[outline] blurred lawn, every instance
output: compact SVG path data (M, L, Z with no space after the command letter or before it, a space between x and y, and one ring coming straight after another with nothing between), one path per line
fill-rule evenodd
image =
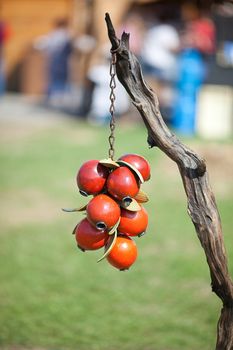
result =
M1 204L0 217L1 221L0 246L0 349L26 348L96 350L187 350L214 349L216 325L220 313L221 303L211 292L209 273L205 257L191 222L186 214L186 199L176 165L157 149L148 150L146 143L146 131L142 125L131 126L126 124L117 127L116 156L129 152L139 153L148 158L152 166L152 180L142 186L150 194L150 202L146 205L150 218L148 234L138 239L139 256L135 265L127 272L119 272L105 262L95 263L102 251L81 253L77 248L71 232L76 223L82 218L82 214L65 214L60 208L80 205L86 201L77 191L75 177L78 168L87 159L99 159L107 157L107 144L108 129L91 127L81 123L60 120L42 127L32 123L28 126L18 122L3 122L1 126ZM232 216L232 178L228 178L228 172L210 159L210 178L213 173L213 184L222 218L230 268L233 273ZM201 151L204 143L193 140L191 146ZM221 144L217 148L226 147L232 151L232 144ZM211 144L206 146L211 151Z

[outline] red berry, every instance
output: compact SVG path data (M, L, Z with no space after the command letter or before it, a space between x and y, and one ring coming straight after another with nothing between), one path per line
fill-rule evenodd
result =
M82 165L78 172L76 180L77 180L77 184L81 194L86 195L91 195L89 194L95 195L99 193L103 190L106 180L109 174L109 172L107 168L100 164L98 160L89 160Z
M120 223L118 227L119 232L120 232L128 236L137 236L141 234L146 230L148 223L148 215L144 207L141 206L141 210L135 212L124 209L121 209L121 218Z
M110 197L104 194L99 194L91 200L88 204L86 209L87 213L87 217L90 222L99 229L109 229L115 225L119 219L120 217L120 209L118 204Z
M106 231L102 230L102 231L98 230L90 224L88 220L85 218L78 224L75 230L75 236L78 246L83 250L96 250L102 247L106 244L109 237L109 236Z
M107 259L110 264L120 270L124 270L129 269L129 268L135 261L137 257L137 248L135 242L129 237L118 236L116 240L115 244L110 252L107 256Z
M125 154L118 159L121 160L122 160L130 164L136 168L141 174L145 182L146 181L150 179L150 166L148 161L143 157L139 155L135 154Z
M126 197L130 197L132 198L136 196L139 190L139 185L134 175L130 169L124 166L122 166L112 171L107 180L107 189L110 194L118 200L122 200Z

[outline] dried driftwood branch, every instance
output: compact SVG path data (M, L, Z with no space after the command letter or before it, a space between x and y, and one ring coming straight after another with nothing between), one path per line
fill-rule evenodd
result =
M233 350L233 284L228 272L227 260L223 240L221 222L214 196L209 183L205 162L202 158L187 147L168 129L160 113L158 100L152 89L147 85L143 78L139 62L135 56L129 51L129 34L123 32L121 39L117 38L109 15L107 13L105 18L107 26L109 38L112 45L112 52L116 52L116 71L118 79L125 88L142 117L148 132L148 143L150 147L156 146L162 150L170 158L177 163L182 179L188 202L188 212L195 227L197 234L205 253L210 272L212 289L222 301L223 305L218 325L216 350Z

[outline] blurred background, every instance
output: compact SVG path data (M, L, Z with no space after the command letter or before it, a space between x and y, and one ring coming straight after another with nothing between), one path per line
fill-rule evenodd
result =
M0 30L1 64L0 93L11 92L22 94L48 107L63 111L76 117L86 119L92 122L102 124L108 119L108 75L110 55L104 16L105 12L109 11L119 36L124 30L131 33L130 47L140 60L144 74L148 82L158 94L162 113L166 121L179 132L188 135L196 134L208 138L224 138L232 136L232 95L233 73L233 11L231 2L197 1L150 1L146 0L136 1L129 0L111 4L107 1L62 0L56 1L56 6L53 0L43 0L35 2L27 0L2 0L1 5ZM117 112L122 115L131 111L131 106L125 93L119 85L118 97L119 103Z
M105 262L95 264L102 252L80 253L71 234L74 227L82 218L82 214L66 214L61 212L61 207L76 207L86 203L86 199L80 196L75 181L76 173L83 162L89 159L102 159L108 156L109 86L110 45L104 19L105 12L109 12L119 37L123 31L130 32L130 48L138 58L146 81L158 95L161 111L166 123L187 145L206 159L211 183L221 216L230 269L233 275L233 241L232 237L233 177L233 1L176 1L130 0L118 1L96 0L0 0L0 157L1 161L0 180L1 197L0 216L0 349L9 350L35 349L126 350L187 350L214 349L216 334L216 326L222 304L211 292L209 272L205 257L186 210L186 198L176 165L157 149L147 149L146 130L137 111L118 81L116 91L116 158L125 153L137 153L146 157L151 164L153 178L142 186L151 199L145 206L149 215L148 234L136 240L139 251L138 260L128 273L119 272Z

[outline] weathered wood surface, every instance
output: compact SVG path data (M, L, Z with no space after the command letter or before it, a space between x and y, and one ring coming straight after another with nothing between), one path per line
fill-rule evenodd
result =
M224 246L221 222L216 204L214 195L210 186L205 161L199 156L181 142L167 127L160 113L158 100L154 92L146 83L143 78L139 62L135 56L129 51L129 34L123 32L121 39L117 38L109 15L107 13L105 18L107 26L109 38L112 45L111 51L116 54L116 71L118 79L125 88L139 112L143 120L148 132L148 137L147 141L150 147L157 147L165 153L170 158L177 163L187 197L188 205L188 213L195 227L197 235L204 250L209 268L211 280L212 290L222 300L223 304L220 317L217 328L217 339L216 350L233 350L233 284L228 272L227 259Z

